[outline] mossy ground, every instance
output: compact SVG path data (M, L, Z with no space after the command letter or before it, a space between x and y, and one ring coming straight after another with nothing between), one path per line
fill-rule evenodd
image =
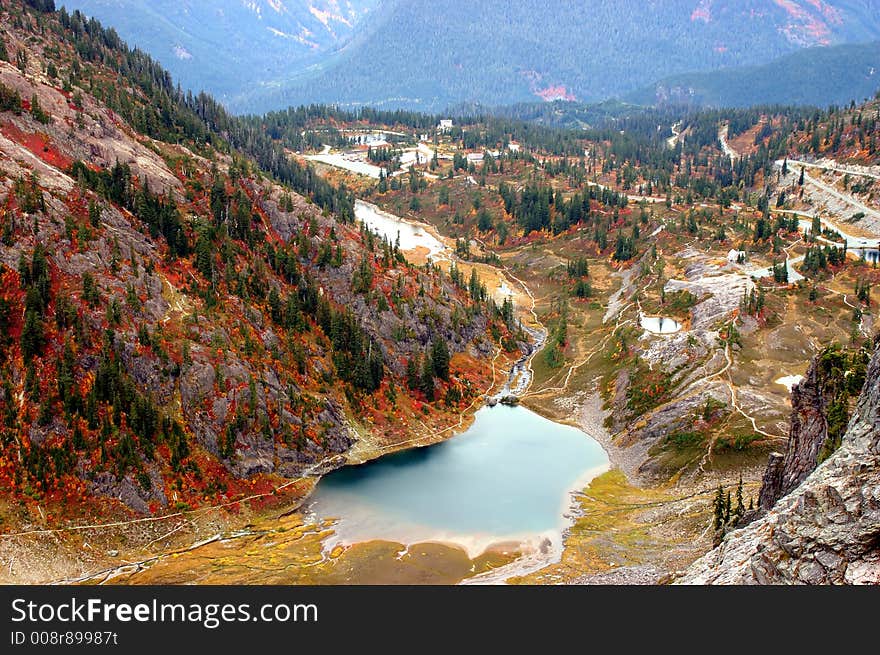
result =
M690 535L698 534L704 526L705 509L711 498L711 491L683 500L670 490L639 488L629 484L621 471L612 470L594 479L588 488L576 496L579 515L568 533L561 561L535 573L509 580L513 584L555 584L572 581L585 575L605 572L618 567L651 564L662 570L676 569L697 558L707 547L705 540L695 539Z

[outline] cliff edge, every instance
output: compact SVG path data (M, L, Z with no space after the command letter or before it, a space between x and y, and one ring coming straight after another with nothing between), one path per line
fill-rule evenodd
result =
M676 583L681 584L880 584L880 435L880 350L872 358L866 374L866 382L839 449L812 472L797 488L777 502L762 516L744 528L730 533L718 547L694 563Z

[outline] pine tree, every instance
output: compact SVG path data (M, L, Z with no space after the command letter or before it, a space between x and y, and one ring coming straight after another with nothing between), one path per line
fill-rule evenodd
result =
M251 376L249 383L248 405L250 416L255 416L257 409L257 403L258 399L255 379Z
M477 227L479 231L486 232L492 229L493 225L492 221L491 216L487 210L484 208L479 211Z
M435 389L434 382L434 371L431 359L429 356L424 357L420 379L420 389L425 396L428 402L433 402Z
M471 274L468 286L469 293L473 301L480 302L484 300L486 292L484 287L481 283L478 276L476 268L472 268Z
M743 485L742 476L740 476L736 492L736 503L735 514L739 519L743 516L745 509L744 505L743 492Z
M450 372L449 368L450 364L450 354L448 345L446 341L443 337L438 336L433 342L431 348L431 358L433 370L437 377L444 381L448 381Z
M407 385L410 390L415 390L419 388L420 384L420 367L419 356L417 355L407 361L406 374Z
M50 116L43 110L39 102L37 95L33 93L31 100L31 116L37 121L43 124L48 124L51 120Z
M714 520L713 526L716 531L720 530L724 524L724 496L723 487L719 485L713 502Z
M20 339L23 359L27 361L41 353L45 342L45 335L42 321L39 314L34 308L26 310L25 317Z

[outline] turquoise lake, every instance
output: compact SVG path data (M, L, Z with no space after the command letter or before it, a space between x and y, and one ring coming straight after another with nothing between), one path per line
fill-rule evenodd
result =
M440 444L387 456L367 464L338 470L321 479L308 507L319 518L337 518L335 542L350 543L380 539L410 544L426 541L439 541L461 545L475 556L492 543L513 542L558 550L567 520L565 515L572 503L571 492L585 487L591 479L608 468L608 457L600 445L583 431L547 420L525 408L500 406L478 410L473 425L465 432Z

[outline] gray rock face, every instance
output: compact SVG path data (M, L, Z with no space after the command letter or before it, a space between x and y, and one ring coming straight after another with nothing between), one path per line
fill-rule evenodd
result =
M356 437L347 422L342 407L333 400L327 398L323 408L315 417L314 424L320 427L322 442L320 446L309 439L294 448L274 439L271 435L255 429L248 429L236 434L236 451L229 464L230 469L237 477L248 477L261 473L273 472L289 477L295 477L305 472L323 474L344 464L344 458L335 457L344 453L352 447ZM286 419L289 424L297 426L301 424L299 419L288 414Z
M213 390L216 377L214 367L207 363L201 362L194 362L191 366L187 367L180 379L180 387L181 399L184 407L194 407ZM217 409L223 411L225 419L225 407Z
M869 364L865 386L840 448L814 471L792 492L783 498L762 517L744 528L730 533L718 547L693 564L676 583L689 584L880 584L880 351Z
M701 301L692 308L692 329L709 329L716 322L723 319L738 308L744 294L749 292L754 286L753 282L746 276L740 273L733 273L721 275L710 275L704 263L698 262L688 266L685 271L686 281L676 280L669 280L664 287L666 293L687 290Z
M623 368L618 373L615 383L615 394L613 400L613 406L617 408L626 408L627 393L630 383L629 369ZM613 433L621 431L627 424L625 412L614 412L611 416L611 424L610 428Z
M783 484L784 455L774 451L770 456L766 469L763 476L761 489L759 495L758 505L760 509L767 510L771 509L781 495L781 491Z
M818 376L818 360L814 359L803 380L792 388L791 396L792 410L788 446L783 458L779 462L777 453L771 454L759 497L759 507L765 510L771 509L778 499L789 493L799 485L817 466L819 453L828 436L828 429L826 415L826 401Z
M695 414L699 414L709 398L724 403L729 399L725 387L719 383L709 383L695 395L664 405L648 415L646 419L625 427L617 439L616 444L630 450L632 458L640 462L636 470L640 478L659 481L666 476L662 464L649 453L653 447L661 442L671 433L692 429Z
M129 507L139 513L144 514L149 512L149 502L155 502L164 508L169 504L163 488L164 484L161 476L155 467L147 467L143 483L130 474L120 478L110 472L102 472L98 474L90 481L89 486L91 493L116 498ZM148 480L147 486L143 484Z

